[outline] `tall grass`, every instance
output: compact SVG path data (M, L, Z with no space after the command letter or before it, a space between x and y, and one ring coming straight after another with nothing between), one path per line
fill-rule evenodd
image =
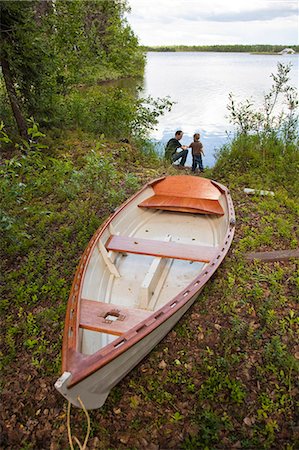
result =
M289 191L291 195L299 196L299 152L298 141L286 143L281 139L275 136L255 135L244 135L240 134L235 137L232 142L224 146L217 154L217 160L213 172L215 176L228 180L242 179L244 184L249 183L251 187L262 189L274 189L278 187L283 188Z
M296 87L289 85L289 74L292 66L279 63L277 67L277 74L271 74L273 83L268 93L264 95L263 107L256 107L251 99L239 104L235 102L233 94L230 94L228 108L230 122L236 126L236 134L232 141L221 149L218 153L214 172L215 176L219 176L229 180L231 178L248 183L257 188L283 188L289 191L291 195L298 196L299 192L299 152L298 119L298 99ZM278 105L279 98L284 106L279 110Z

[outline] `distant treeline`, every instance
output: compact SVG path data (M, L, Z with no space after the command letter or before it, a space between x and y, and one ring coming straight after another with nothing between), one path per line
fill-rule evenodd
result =
M291 48L297 53L299 53L299 45L292 45L288 46L284 45L202 45L204 46L193 45L189 46L185 45L174 45L172 46L145 46L142 48L146 51L161 52L234 52L257 53L278 53L286 48Z

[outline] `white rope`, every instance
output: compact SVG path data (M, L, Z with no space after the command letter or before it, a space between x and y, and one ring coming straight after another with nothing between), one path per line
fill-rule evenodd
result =
M80 397L77 398L86 416L87 420L87 430L83 446L76 436L72 436L70 420L71 404L72 403L68 402L67 415L67 427L69 443L71 448L71 450L74 450L73 441L74 440L77 444L78 445L80 450L86 450L91 428L90 423L90 417Z

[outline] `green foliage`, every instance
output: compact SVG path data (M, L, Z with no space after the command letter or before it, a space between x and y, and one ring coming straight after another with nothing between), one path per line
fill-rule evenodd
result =
M168 98L155 100L151 97L145 98L139 98L128 90L112 87L107 89L93 88L88 90L89 95L78 91L71 94L62 102L60 114L64 117L65 124L70 127L74 124L79 128L91 133L117 139L133 137L136 139L145 139L149 130L154 128L158 121L159 116L170 110L172 104Z
M199 431L197 436L188 436L183 444L182 448L185 450L192 450L196 448L200 449L209 450L215 448L214 445L218 442L220 430L223 428L223 422L221 416L219 416L218 412L214 411L208 408L199 412L197 419L199 426Z
M224 400L225 396L229 396L231 401L240 404L243 402L246 395L244 388L240 382L236 380L232 379L227 375L224 377L220 371L215 368L210 367L210 374L209 378L205 381L201 387L199 394L201 400L210 398L214 399L216 395L217 397Z
M60 66L59 78L64 87L79 82L87 83L91 80L96 81L94 76L95 72L100 80L103 71L108 75L104 78L110 79L109 72L115 73L115 77L141 75L144 65L144 56L138 47L138 41L124 17L124 13L128 10L125 0L77 0L70 2L60 0L55 3L56 13L53 18L56 32L54 36L54 41L57 49Z
M242 185L254 187L255 189L274 190L278 188L287 190L294 197L299 195L299 181L298 177L299 163L298 115L297 111L298 103L296 96L296 89L288 84L291 67L287 65L278 64L278 71L276 75L271 75L274 82L270 91L264 96L264 110L256 110L252 102L248 100L238 106L230 94L230 102L228 106L231 122L237 126L237 132L231 143L223 146L217 154L217 159L214 171L215 175L230 179L230 172L235 179L238 173L238 182ZM277 112L277 100L281 96L287 101L288 112Z
M223 176L229 179L231 174L238 173L243 185L253 187L259 189L266 189L273 190L278 186L291 192L297 196L299 192L299 183L297 174L299 169L299 158L298 143L284 143L282 140L272 136L250 135L237 135L230 144L225 146L218 152L214 172L219 176Z
M64 96L78 83L90 84L98 81L129 76L141 75L144 67L144 55L138 46L138 41L123 15L128 9L125 0L75 0L68 2L59 0L55 2L38 2L31 0L24 3L16 1L1 1L1 37L3 41L2 54L8 62L11 80L16 90L16 98L25 117L34 116L43 126L61 123L63 117L58 106L64 103Z
M13 266L13 270L5 270L6 283L1 286L1 311L7 318L2 334L5 352L1 353L1 368L6 367L23 348L31 357L31 363L37 371L57 372L60 364L61 338L54 344L49 345L49 340L52 333L62 336L64 314L71 281L80 256L92 235L106 216L130 194L140 187L140 179L130 171L130 164L136 155L142 161L143 155L137 150L126 144L107 144L103 137L93 144L75 163L68 157L55 158L44 143L46 138L39 130L39 125L31 120L29 129L30 141L20 142L14 157L3 161L1 168L0 187L0 223L1 227L0 240L2 252L1 264L7 268ZM2 127L5 143L9 138ZM124 170L118 171L118 164L122 164ZM14 310L10 321L7 313Z
M3 2L1 23L3 23L5 43L13 83L16 88L16 96L26 117L36 117L43 127L76 128L97 136L101 135L116 139L134 139L144 141L149 130L157 124L159 116L170 109L172 105L169 99L139 98L135 87L133 91L115 86L96 86L97 81L124 77L141 75L144 67L144 56L138 45L138 41L124 17L128 8L125 0L76 0L68 2L58 0L55 4L51 2L37 3L33 1L27 2L23 11L20 2ZM33 119L29 130L29 139L27 143L23 139L18 148L24 153L28 153L33 148L43 150L39 141L43 134L35 127ZM1 125L1 142L9 143L8 137ZM22 46L22 52L18 53L18 48ZM9 115L5 123L10 124Z
M0 126L0 142L5 143L5 144L12 143L11 139L8 136L5 130L5 127L3 121L1 121Z
M104 144L101 140L96 144L95 149L86 154L81 161L82 167L76 168L70 160L57 159L47 155L43 152L48 148L43 142L44 134L39 131L38 125L32 119L28 131L30 141L22 141L15 146L19 152L16 156L3 162L0 171L1 176L0 187L1 196L0 203L0 217L1 241L8 254L12 254L17 251L23 253L30 249L36 228L42 230L57 220L62 220L63 214L61 218L45 204L47 198L55 198L57 203L76 201L78 195L92 191L94 197L98 196L108 209L113 210L123 199L127 191L135 191L139 186L139 180L131 172L121 174L116 169L117 163L125 166L133 160L132 148L119 145L118 153L103 154ZM2 126L1 130L4 142L11 141ZM95 199L99 207L100 201Z
M54 55L54 49L51 45L51 37L49 40L49 26L45 23L37 23L35 14L37 2L31 0L23 3L16 1L0 1L1 19L1 37L3 44L1 51L1 58L5 55L9 63L10 74L15 87L18 100L21 106L26 113L28 117L32 115L44 120L53 108L55 96L56 82L55 78L56 62Z
M277 68L277 74L271 74L274 83L268 93L264 95L263 109L254 108L254 105L251 100L247 100L243 103L236 105L233 94L229 94L229 104L227 108L230 114L229 115L230 122L237 126L237 131L242 134L254 133L266 136L270 135L280 137L285 142L292 142L296 139L298 130L298 112L297 114L298 104L297 91L295 87L289 85L289 73L291 69L291 65L278 63ZM275 115L275 107L282 96L281 103L286 103L287 109L287 113L283 110Z

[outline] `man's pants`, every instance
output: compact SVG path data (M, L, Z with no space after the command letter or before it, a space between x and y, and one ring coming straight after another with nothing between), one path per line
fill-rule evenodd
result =
M180 165L183 166L184 166L187 158L188 152L188 150L187 149L176 153L171 157L172 162L174 162L180 159L181 157Z

